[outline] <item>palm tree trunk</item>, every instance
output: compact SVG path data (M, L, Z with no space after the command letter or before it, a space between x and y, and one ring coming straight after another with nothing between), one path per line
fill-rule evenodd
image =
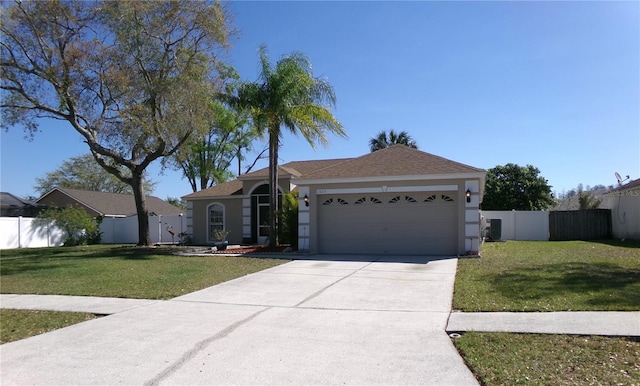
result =
M270 219L269 228L269 247L275 247L278 243L277 222L278 200L278 159L279 137L277 132L271 131L269 135L269 196L269 221Z

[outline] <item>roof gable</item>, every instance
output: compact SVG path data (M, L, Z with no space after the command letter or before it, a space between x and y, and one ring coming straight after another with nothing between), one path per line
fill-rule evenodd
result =
M103 216L129 216L137 214L134 195L128 194L124 194L62 188L54 188L53 190L37 200L38 203L46 200L46 198L56 191L66 195L76 201L81 205L91 209L99 213ZM146 196L145 199L147 212L162 215L179 215L182 210L155 196Z

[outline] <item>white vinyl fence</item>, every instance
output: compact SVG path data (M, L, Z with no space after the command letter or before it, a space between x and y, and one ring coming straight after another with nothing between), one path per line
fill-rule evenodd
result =
M501 240L549 240L549 211L513 211L481 211L483 224L488 224L490 219L502 219L502 231Z
M136 215L131 217L115 218L104 218L101 224L102 240L102 244L134 244L138 242L138 219ZM186 216L173 215L161 216L149 216L150 236L152 243L178 243L180 240L179 234L186 231Z
M57 246L61 246L65 238L65 233L60 229L52 225L36 226L34 218L18 217L0 217L0 249L29 248Z
M66 238L63 231L53 226L35 227L33 218L19 217L0 217L0 249L27 248L61 246ZM138 242L138 227L137 216L118 218L105 218L101 224L102 244L134 244ZM186 231L186 216L149 216L151 243L178 243L180 239L179 234Z

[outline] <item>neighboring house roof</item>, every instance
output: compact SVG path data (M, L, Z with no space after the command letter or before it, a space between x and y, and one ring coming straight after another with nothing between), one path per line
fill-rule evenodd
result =
M62 188L55 188L37 200L39 202L55 203L51 195L55 192L59 192L71 198L76 201L81 205L91 209L103 216L129 216L137 214L134 196L130 194L121 194ZM162 215L178 215L184 212L183 210L174 206L163 200L154 196L145 196L147 212Z
M465 173L485 173L485 170L466 165L401 145L396 145L380 150L355 158L302 161L295 161L279 166L279 177L292 177L293 181L300 180L308 181L313 180L352 178L439 175L447 175ZM241 176L236 180L225 183L184 196L183 199L190 199L241 195L243 187L242 181L263 179L268 177L268 168L264 168Z
M640 188L640 178L635 180L634 180L613 190L613 191L617 191L630 189L635 188Z
M25 200L10 193L6 192L0 192L0 208L2 217L33 216L33 217L37 216L40 210L45 208L45 206L40 205L31 201Z
M367 154L357 158L349 159L337 164L303 176L303 180L379 177L437 175L486 172L484 170L456 162L428 153L402 145L393 145L393 146Z

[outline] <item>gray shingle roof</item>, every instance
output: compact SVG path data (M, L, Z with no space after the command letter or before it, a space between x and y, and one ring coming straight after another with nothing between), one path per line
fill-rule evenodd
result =
M367 154L357 158L349 159L331 166L305 175L301 178L306 180L347 178L377 177L408 176L443 174L472 173L485 172L485 170L463 164L441 157L402 145L393 145L393 146Z
M215 197L236 195L237 194L242 194L243 185L242 181L236 179L236 180L231 181L214 186L210 188L201 190L181 197L185 199L190 199L202 197L210 197L215 196Z
M298 177L306 175L315 171L336 165L350 159L349 157L344 159L313 160L305 161L293 161L279 166L279 171L280 175L287 174L293 175L294 177ZM264 168L241 176L238 178L242 180L249 179L254 179L267 178L269 173L268 168Z
M256 171L240 176L238 179L217 185L216 186L183 196L184 199L189 199L207 197L214 197L229 196L238 194L242 194L243 180L264 179L268 178L268 168L263 168ZM335 165L347 159L331 159L327 160L295 161L279 166L279 176L290 175L294 177L299 177L311 172Z
M28 217L37 216L40 210L46 208L45 206L21 198L7 192L0 192L0 212L3 217L28 216Z
M280 175L290 175L296 179L305 180L316 180L342 178L384 177L406 176L439 175L466 173L485 173L485 170L463 164L441 157L402 145L396 145L355 158L302 161L295 161L279 166ZM242 194L242 180L268 178L268 168L264 168L242 176L235 180L182 197L188 199L227 196L238 194Z
M82 204L91 208L105 216L129 216L137 214L134 196L130 194L121 194L63 188L56 188L39 199L39 202L56 190L65 194ZM185 212L184 211L155 196L146 196L146 207L149 213L153 213L161 215L178 215Z

